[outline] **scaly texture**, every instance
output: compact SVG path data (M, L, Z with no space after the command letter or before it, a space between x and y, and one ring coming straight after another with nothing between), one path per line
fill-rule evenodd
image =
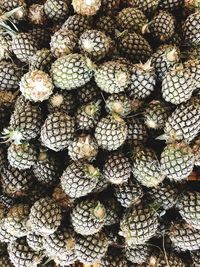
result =
M126 242L129 246L136 245L141 245L143 244L156 234L157 229L158 225L158 220L156 212L149 206L142 203L141 203L136 206L132 207L126 211L120 224L120 230L121 228L120 234L124 237Z
M52 64L51 71L52 78L55 86L59 88L69 90L74 89L80 87L84 85L91 80L91 79L93 75L93 69L92 62L87 58L80 54L69 54L58 59Z
M15 64L7 61L2 60L0 66L0 86L1 90L14 90L18 89L19 85L19 82L21 77L21 73L20 71Z
M100 231L104 225L104 224L106 217L106 211L104 205L97 200L90 199L86 199L86 200L79 201L76 205L71 214L71 219L74 230L78 233L82 235L86 235L86 236L94 234Z

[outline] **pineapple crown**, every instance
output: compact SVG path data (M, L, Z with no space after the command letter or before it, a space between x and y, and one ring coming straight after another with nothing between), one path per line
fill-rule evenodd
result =
M78 152L83 158L86 157L86 158L95 156L97 152L97 147L96 143L91 135L86 135L82 134L76 141L77 141L77 144L76 144L79 150Z
M5 143L10 142L12 142L17 145L22 144L23 140L24 140L22 130L19 128L13 129L10 127L5 129L4 129L2 133L4 135L0 138L4 139L4 141Z
M97 167L96 169L92 164L85 164L84 169L85 173L89 175L90 177L95 178L99 178L101 175L100 171Z
M90 103L83 106L84 111L89 117L93 117L96 113L98 113L100 109L100 105L101 101L99 100L100 101Z
M106 217L106 210L103 204L101 203L99 202L101 201L95 201L94 206L90 211L91 212L91 216L95 219L99 221L104 221Z
M121 124L125 124L125 122L123 118L120 118L122 117L118 114L114 112L112 113L111 114L111 119L117 123Z

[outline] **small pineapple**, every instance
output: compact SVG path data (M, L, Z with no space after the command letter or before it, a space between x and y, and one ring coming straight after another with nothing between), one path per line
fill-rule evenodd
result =
M95 101L97 102L90 102L78 108L75 114L75 120L77 129L80 130L88 131L93 129L96 126L100 119L100 112L101 110L100 101Z
M67 16L68 15L69 7L67 1L63 0L46 0L44 4L44 11L48 19L49 19L55 22L59 22L64 20Z
M152 187L156 187L164 180L165 176L161 171L159 162L155 153L152 149L140 147L136 147L133 152L132 161L132 168L133 174L136 179L140 183L144 186L151 188Z
M163 10L166 10L170 12L173 12L178 10L184 7L184 0L162 0L162 1L160 0L159 3L158 9L159 8ZM186 0L185 2L187 2Z
M28 232L27 224L29 213L30 210L28 205L26 204L14 204L9 210L6 216L5 221L5 226L8 232L17 238L25 236Z
M98 146L96 141L94 137L88 134L89 135L84 134L80 134L82 135L78 136L73 140L69 143L68 149L68 153L71 159L75 161L82 160L91 161L95 160L96 157L98 153Z
M154 91L156 84L156 76L154 67L151 66L151 61L147 61L145 64L139 63L141 64L134 64L132 69L131 72L131 79L130 84L128 88L128 94L132 97L136 99L143 99L147 97Z
M28 245L25 238L20 238L15 241L9 244L8 249L8 251L9 257L14 266L21 266L25 267L30 266L36 266L40 263L41 263L44 256L43 257L42 253L33 251Z
M123 145L126 139L127 135L127 131L128 131L126 123L120 116L115 113L108 115L100 120L97 125L95 129L95 137L99 146L107 150L114 150L118 148L122 145Z
M110 94L123 92L128 86L130 82L130 73L127 66L124 64L116 60L117 61L108 61L104 63L99 66L95 73L95 81L100 88L102 90Z
M106 217L106 210L104 206L100 201L92 199L87 199L83 200L80 200L76 205L71 214L71 221L75 231L80 234L85 236L92 235L100 231L104 225Z
M191 97L195 88L195 83L193 79L192 78L191 73L189 69L184 67L182 64L178 64L180 65L177 65L170 71L168 73L165 77L162 82L162 95L165 100L173 104L178 105L189 100Z
M78 89L77 94L77 101L78 101L80 105L84 105L90 102L96 102L100 99L101 95L101 91L94 81L92 79L91 81Z
M10 35L2 30L0 30L0 60L6 59L10 59L9 58L12 53L11 43L12 39Z
M164 251L166 252L160 251L162 252L155 254L157 255L152 255L148 261L150 266L157 266L164 267L168 265L171 266L182 267L186 267L185 263L184 262L181 257L172 251Z
M75 252L79 261L85 264L94 264L102 259L105 255L107 251L108 247L108 240L105 234L103 233L96 233L95 235L83 236L78 236L76 240L75 248Z
M171 113L171 109L172 110L170 106L163 102L158 100L154 100L150 102L146 108L145 107L144 114L145 124L146 124L148 128L157 130L158 129L163 129L167 120Z
M80 54L69 54L58 59L52 64L51 73L53 81L55 86L59 88L69 90L74 89L80 87L84 85L91 80L91 79L93 75L93 71L94 67L91 61L91 60Z
M28 195L28 191L29 191L33 181L33 177L32 173L26 170L19 170L8 165L7 167L3 168L2 172L1 173L1 183L3 192L7 195L13 197L22 197Z
M51 47L51 51L54 57L59 58L63 56L67 55L74 52L76 49L78 41L78 38L74 32L65 28L62 28L57 31L54 34L51 38L50 47Z
M144 1L136 0L127 0L128 5L134 8L137 8L142 11L146 14L150 14L154 12L157 8L160 0L142 0Z
M133 33L125 31L121 33L117 33L118 48L122 55L123 55L128 59L133 61L133 63L138 63L142 62L143 63L147 61L149 59L153 52L151 47L147 40L141 35L134 32Z
M128 129L128 135L127 133L126 143L132 146L133 145L139 145L144 144L147 140L148 135L147 134L147 129L142 119L140 118L131 117L126 120Z
M19 88L19 82L21 78L21 72L15 64L8 61L2 60L0 63L0 84L1 90L11 90L13 91Z
M72 4L74 9L76 13L83 15L90 16L95 15L97 13L101 6L101 0L72 0Z
M32 58L29 67L29 71L38 70L45 71L43 72L48 72L50 68L51 64L53 60L53 56L50 51L49 49L45 48L42 49L37 51Z
M9 140L7 141L12 141L16 144L20 144L24 141L31 141L29 140L34 139L40 134L40 130L42 125L42 115L40 107L32 104L31 102L27 102L27 104L16 107L13 112L10 119L9 127L3 131L4 137L4 138Z
M112 36L113 36L116 28L116 23L115 18L112 17L108 15L103 16L99 17L96 23L96 27L101 31L105 32L107 35Z
M33 173L35 177L39 183L44 185L49 186L53 185L58 182L61 172L60 167L58 163L58 161L56 157L53 153L48 153L50 152L43 148L40 148L40 149L36 163L33 167Z
M54 150L55 151L59 151L64 149L68 146L71 139L73 139L75 132L75 124L74 119L65 113L63 112L56 112L51 114L50 114L45 121L41 129L41 140L44 145L50 149Z
M125 249L125 255L127 259L128 260L133 263L141 264L146 263L147 263L152 253L151 248L148 244L143 244L145 245L130 246L132 247L126 246Z
M198 216L198 211L200 207L200 193L196 191L192 192L187 192L181 195L180 196L177 205L180 214L185 221L190 225L196 229L199 229L200 231L200 220Z
M164 130L165 134L163 135L163 139L165 139L170 142L172 142L176 140L179 141L183 141L187 143L190 143L198 134L200 127L200 103L198 98L193 97L189 101L178 106L172 114L168 119L165 124ZM161 138L162 140L162 135Z
M90 164L83 162L79 161L75 161L77 162L73 162L66 168L61 177L61 186L65 193L71 197L72 198L78 198L87 195L93 191L93 190L96 186L99 178L100 178L101 174L99 169Z
M76 99L73 93L73 92L62 90L56 90L53 95L50 96L47 102L47 106L49 113L62 112L64 112L70 115L72 115L74 112L76 105Z
M49 98L49 97L53 92L53 84L51 79L49 75L46 73L40 70L34 70L25 74L22 78L20 82L20 90L25 98L30 100L36 102L40 101L41 102Z
M164 149L164 150L161 155L160 166L162 173L172 180L178 181L186 179L192 171L194 166L194 163L195 159L191 148L186 144L182 142L180 143L176 143L168 144Z
M193 13L187 17L187 18L184 23L183 28L183 33L185 42L194 45L199 45L200 41L200 31L199 27L200 15L200 11L196 11L198 12Z
M175 31L175 20L173 16L169 13L165 11L160 11L148 24L143 27L143 32L147 31L148 32L152 34L155 38L162 42L166 42L167 41L174 35Z
M200 249L200 230L198 230L194 228L190 225L186 223L181 221L182 222L174 222L171 226L169 232L169 237L172 242L174 246L179 248L183 251L187 250L191 251Z
M62 26L65 30L68 30L74 32L75 35L76 33L76 36L80 37L80 36L84 31L92 29L91 28L91 24L90 19L86 16L84 16L79 14L75 14L73 15L68 17L67 19Z
M114 184L119 185L127 182L131 175L131 165L128 158L122 153L118 152L117 152L110 153L105 162L103 170L103 176L110 182Z
M129 246L142 245L152 237L156 234L157 229L158 225L158 219L155 210L149 206L144 204L145 203L141 203L136 206L134 206L127 210L124 215L120 223L120 235L122 235L125 239L127 245Z
M114 193L117 199L117 200L123 207L128 208L139 203L143 195L143 191L141 187L135 180L130 178L127 182L119 185L116 185L114 188Z
M61 260L67 262L69 263L66 265L73 263L77 260L77 258L75 254L75 234L73 230L60 227L57 231L43 238L43 247L45 251L44 253L50 258L54 259L55 263L59 263Z
M151 58L151 63L153 67L154 67L156 72L157 78L160 81L162 81L173 66L179 62L180 58L180 51L178 47L170 45L163 45L159 47L153 54Z
M40 235L33 233L35 232L31 232L27 234L26 239L28 246L32 249L37 252L38 250L38 252L42 250L43 248L43 237Z
M43 236L49 235L55 232L60 225L61 223L61 210L54 200L48 197L44 197L46 198L41 198L33 204L30 211L28 223L27 223L31 230L38 234L42 235Z
M131 7L130 7L122 9L116 16L116 21L121 31L127 30L131 32L135 32L142 33L142 27L148 23L148 21L146 17L143 12L139 9Z
M34 145L30 143L16 144L15 145L14 143L10 145L8 149L8 155L7 155L9 163L12 167L22 170L29 169L36 163L37 157L37 149Z
M96 30L87 30L80 36L79 41L79 47L82 53L94 60L97 61L103 59L108 53L111 47L111 42L110 37L106 36L107 35L103 32Z

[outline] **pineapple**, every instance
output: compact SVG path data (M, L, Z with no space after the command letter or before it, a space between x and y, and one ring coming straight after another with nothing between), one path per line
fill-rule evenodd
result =
M29 206L26 204L14 204L9 210L5 219L5 226L8 232L17 238L25 236L28 232L27 224L29 213Z
M198 12L193 13L187 17L187 18L184 23L183 28L183 33L185 42L194 45L199 45L200 41L200 32L199 27L200 15L200 11L196 11Z
M88 134L89 135L84 134L80 134L82 135L76 137L75 139L71 141L68 147L68 153L71 159L75 161L82 160L89 161L94 161L98 153L98 146L96 141L95 138Z
M193 227L200 230L200 220L198 214L200 212L198 212L200 205L200 193L196 191L192 192L187 192L181 195L179 198L177 205L179 212L184 220Z
M150 102L146 108L145 107L144 114L145 124L146 124L148 128L157 130L158 129L163 129L166 122L171 113L171 107L165 103L161 101L157 100L154 100Z
M192 78L191 73L189 69L184 67L182 64L176 66L170 71L168 73L162 82L162 95L165 100L173 104L178 105L189 100L191 97L195 88L195 83L193 79Z
M132 100L127 97L126 95L122 94L113 94L107 97L106 102L105 101L107 111L108 111L111 113L116 113L123 117L125 117L129 115L133 110L133 107Z
M152 187L156 187L164 180L165 176L162 172L161 174L161 168L158 160L155 153L152 149L140 147L136 147L133 151L132 162L132 168L133 174L136 179L140 183L144 186L151 188Z
M85 196L92 192L93 190L96 186L99 179L101 175L100 170L92 165L84 162L78 161L74 162L73 162L66 168L61 177L61 186L63 190L69 197L74 198L79 198L83 196Z
M195 86L196 84L197 89L197 91L200 86L200 59L192 59L194 60L189 60L185 62L184 61L184 66L189 70L191 74L191 78L193 79Z
M90 102L96 102L100 99L101 95L101 91L93 80L91 80L91 81L78 89L77 94L77 101L78 101L80 105L84 105Z
M151 188L148 192L148 196L149 195L151 200L154 201L155 205L164 210L165 211L174 207L177 201L179 194L178 188L176 184L166 179L160 184L156 187L155 188Z
M74 32L65 28L62 28L57 31L54 34L51 38L50 46L51 48L52 55L57 58L59 58L67 55L74 52L77 46L78 40L78 38Z
M163 45L159 47L153 54L151 58L151 63L153 67L154 67L156 72L157 78L160 81L162 81L173 66L179 62L180 58L180 51L178 47L171 45Z
M128 88L128 92L130 96L136 99L143 99L147 97L154 91L156 84L156 77L155 70L151 65L151 61L147 61L145 64L139 63L141 64L134 64L132 69L131 72L131 80L130 84Z
M111 47L111 42L110 37L106 36L107 35L103 32L96 30L87 30L80 36L79 41L79 47L82 53L94 60L97 61L101 60L106 57Z
M3 267L13 267L13 266L8 255L1 255L0 258L0 266Z
M29 67L29 71L38 70L44 71L45 72L49 71L51 64L53 60L53 56L50 51L49 49L45 48L42 49L37 51L32 58Z
M94 129L100 119L100 113L101 109L100 102L98 99L96 102L90 102L78 108L75 114L75 120L77 129L80 130L88 131Z
M25 74L22 78L20 82L20 90L25 98L35 102L42 101L43 101L49 98L49 97L53 92L53 84L51 79L49 75L44 72L40 70L34 70Z
M62 28L64 28L66 30L72 31L76 36L80 37L81 34L87 30L90 30L91 28L91 24L90 19L86 16L84 16L79 14L75 14L73 15L68 17L67 19L62 26Z
M19 88L19 82L21 78L21 72L15 64L8 61L2 60L0 63L0 84L1 90L11 90L13 91Z
M123 145L126 139L127 135L127 131L128 131L126 123L120 116L115 113L108 115L100 120L97 125L95 129L95 137L99 146L107 150L114 150L118 148L122 145Z
M83 236L78 236L76 240L75 248L75 252L79 261L85 264L93 264L96 262L101 261L101 257L102 259L105 255L107 251L108 247L108 240L105 234L103 233L96 233L95 235Z
M59 22L64 20L67 16L68 15L69 7L67 1L63 0L46 0L44 4L44 11L48 19L49 19L55 22Z
M118 152L112 152L114 153L110 153L105 162L103 170L103 175L105 178L106 179L113 184L119 185L124 183L127 182L131 175L131 165L128 158L122 153Z
M194 166L194 163L195 159L191 148L186 144L182 142L180 143L176 143L168 144L164 149L161 155L160 166L162 173L172 180L178 181L186 179L192 171Z
M37 266L42 260L44 256L43 257L42 253L33 251L28 245L25 239L26 238L20 238L15 241L9 244L8 249L8 251L9 257L14 266Z
M137 205L140 201L143 195L143 191L140 185L131 177L126 183L120 184L115 186L114 189L114 193L116 197L118 202L124 207L127 208L131 207L133 205Z
M1 183L3 192L7 195L13 197L22 197L28 195L28 191L30 190L33 180L33 176L31 172L26 170L19 170L8 165L8 166L3 169L1 173Z
M53 81L55 86L59 88L69 90L77 88L82 86L89 82L93 76L93 72L94 67L92 62L91 61L91 60L80 54L69 54L58 59L52 64L51 73Z
M65 113L63 112L56 112L49 115L48 116L43 125L41 129L41 140L44 146L45 146L55 151L59 151L64 149L68 146L71 139L73 139L75 132L75 124L74 119Z
M43 247L45 251L44 253L49 257L53 259L54 259L55 262L59 262L60 258L64 261L68 262L68 264L74 263L77 259L76 255L75 254L75 234L71 229L67 229L62 227L55 232L54 233L44 237L43 240Z
M101 6L101 0L72 0L72 4L75 12L82 15L91 16L96 14L100 8Z
M149 244L143 244L145 245L130 246L132 247L126 246L125 249L125 255L127 259L128 260L133 263L141 264L144 263L148 262L148 261L150 257L152 252L150 247Z
M121 250L119 250L112 248L112 250L110 249L106 255L102 258L99 264L99 267L126 267L130 266L128 263Z
M144 1L136 0L127 0L128 5L134 8L137 8L145 13L149 14L154 12L157 8L159 3L159 0L142 0Z
M43 248L43 237L40 235L33 233L35 232L31 232L27 234L26 239L28 246L32 249L37 252L41 251Z
M128 59L132 60L134 64L135 63L139 63L141 62L143 63L147 61L149 59L153 52L151 47L147 40L141 35L134 32L132 33L125 31L121 33L117 33L117 38L118 48L122 55L123 55Z
M120 223L120 235L122 235L125 239L127 245L130 246L142 245L152 237L156 234L157 229L158 225L158 219L155 211L150 206L143 204L145 203L141 203L136 206L134 206L127 210L124 215Z
M27 104L19 106L18 108L15 108L13 113L11 116L10 120L9 127L3 131L4 137L4 138L9 140L7 141L12 141L16 144L20 144L24 141L30 141L31 139L35 139L40 134L40 130L42 125L42 115L39 106L34 105L30 102L27 103Z
M103 16L99 17L96 23L96 27L101 31L105 32L107 35L112 36L113 36L116 28L116 23L115 18L112 17L108 15Z
M130 73L127 66L125 64L118 62L120 61L115 61L111 60L113 61L108 61L104 63L99 66L95 73L95 81L100 88L102 90L110 94L123 92L128 86L130 82Z
M22 170L29 169L36 163L37 157L37 149L34 145L30 143L16 144L15 145L14 143L10 145L8 149L8 155L7 155L9 163L12 167Z
M76 99L73 93L73 92L62 90L56 90L53 95L50 96L47 102L47 106L49 113L62 112L64 112L70 115L72 115L74 112L76 105Z
M200 103L198 98L193 97L189 101L178 106L172 114L168 119L165 124L164 130L165 134L160 139L164 139L170 142L172 142L176 140L179 141L183 141L187 143L189 143L197 136L200 129Z
M133 145L139 145L144 144L147 140L147 128L146 128L142 119L138 118L137 118L132 117L127 119L128 135L127 133L126 143L127 143L132 146Z
M102 228L104 225L107 214L104 206L100 201L93 199L84 199L86 200L82 200L78 201L71 214L71 221L75 231L80 234L86 236L92 235L99 232Z
M29 228L36 233L41 235L44 236L52 234L57 230L61 223L61 210L54 200L48 197L44 197L46 198L41 198L33 204L30 211L29 218L27 223Z
M155 38L162 42L166 42L167 41L174 35L175 31L175 20L173 16L169 13L165 11L161 11L146 25L144 25L143 30L144 33L147 32L151 33Z
M195 156L195 166L200 166L200 138L197 138L194 143L192 147L194 156Z
M136 8L130 7L122 9L116 16L116 21L121 31L127 30L131 32L135 32L142 33L142 27L148 23L148 21L146 17L142 11Z
M33 167L33 173L35 177L39 183L45 185L45 186L49 186L53 185L57 182L59 178L61 173L60 166L57 159L55 154L51 153L45 149L44 148L40 148L40 149L36 163Z
M190 252L191 256L194 266L199 266L200 264L200 250L194 250L196 251L192 251Z
M49 47L49 45L51 37L51 33L49 29L45 27L36 27L32 28L32 29L28 31L28 35L29 33L35 41L36 41L38 49L40 49L44 48ZM31 62L32 60L32 58L33 56L34 58L35 52L32 57L31 58Z
M0 30L0 60L2 60L9 59L9 58L12 53L11 43L12 39L8 33L7 33L2 30Z
M162 1L160 0L159 3L158 9L159 8L163 10L166 10L170 12L173 12L178 10L184 7L184 0L162 0Z
M182 222L176 222L171 225L169 232L169 236L174 246L179 248L183 251L187 250L191 251L200 249L200 231L194 228L190 225L186 223L181 221Z
M180 256L173 252L174 251L169 251L165 252L161 251L158 255L158 252L157 255L152 255L149 260L149 265L152 266L157 266L164 267L169 265L170 266L182 267L186 267L186 265Z
M5 224L5 218L3 218L2 220L1 218L0 225L0 242L7 243L11 243L15 241L16 240L16 236L15 236L11 234L7 231L7 228Z

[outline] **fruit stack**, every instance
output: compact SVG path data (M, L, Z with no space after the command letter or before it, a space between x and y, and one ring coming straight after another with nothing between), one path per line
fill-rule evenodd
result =
M80 266L117 267L196 267L200 266L200 189L199 185L200 165L200 0L11 0L0 0L0 206L0 267L71 267Z

